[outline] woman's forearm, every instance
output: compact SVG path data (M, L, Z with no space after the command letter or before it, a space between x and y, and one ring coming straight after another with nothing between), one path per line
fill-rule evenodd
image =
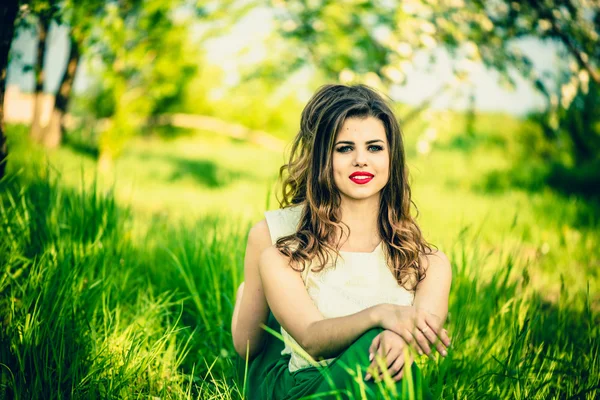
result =
M437 251L436 253L427 256L425 261L428 267L425 278L419 284L416 290L413 304L416 308L425 310L435 315L440 318L442 324L445 323L448 311L448 302L452 276L452 271L450 262L444 253Z
M334 318L325 318L308 294L300 271L290 268L288 258L282 255L275 246L271 246L262 253L258 264L261 280L269 307L280 324L313 359L330 358L338 355L347 348L366 331L379 325L381 319L378 314L379 306L375 306L347 316Z
M261 351L266 333L261 327L262 324L266 324L269 310L264 299L264 295L260 292L250 292L247 283L244 288L238 295L232 321L232 335L234 347L239 355L244 358L248 355L250 360Z
M235 337L238 316L241 303L241 298L243 294L244 282L242 282L238 288L237 292L236 293L236 300L233 313L231 325L232 329L232 337Z
M378 311L377 313L378 306L373 306L357 313L342 317L324 319L314 322L306 329L303 342L301 346L316 360L336 357L346 349L365 332L380 325Z
M247 352L250 358L259 353L262 348L266 334L261 325L266 324L269 311L263 290L258 270L258 259L261 252L270 245L271 240L266 222L263 220L253 227L249 232L244 263L244 271L245 283L238 290L232 323L232 335L233 343L237 353L245 359Z

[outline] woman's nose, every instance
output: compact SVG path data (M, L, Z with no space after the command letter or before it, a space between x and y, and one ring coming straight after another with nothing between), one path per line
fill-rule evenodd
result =
M354 165L357 166L366 166L367 164L367 156L366 151L362 150L358 150L355 152Z

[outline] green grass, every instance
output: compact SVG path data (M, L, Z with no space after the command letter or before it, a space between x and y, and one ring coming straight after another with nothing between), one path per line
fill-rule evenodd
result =
M65 147L47 154L26 141L26 128L11 126L9 176L0 185L0 398L85 398L240 399L242 390L235 379L236 358L229 331L235 291L241 280L245 239L250 224L258 220L267 204L275 208L272 188L282 155L241 142L235 142L204 133L171 139L135 138L109 175L96 174L93 158ZM517 127L519 122L500 115L481 117L475 138L467 139L461 133L460 116L448 114L435 119L439 133L430 154L422 155L415 150L420 126L406 132L406 142L420 224L427 238L450 256L454 273L448 327L454 343L447 359L419 360L431 389L442 398L594 399L600 392L600 301L598 283L599 203L545 189L533 192L515 189L491 190L485 185L489 175L513 167L510 156L513 133L496 128Z

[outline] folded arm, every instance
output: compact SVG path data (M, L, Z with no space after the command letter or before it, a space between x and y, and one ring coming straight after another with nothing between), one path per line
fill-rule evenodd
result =
M452 275L450 262L445 254L439 250L434 253L426 256L422 256L421 260L426 266L426 276L418 285L416 290L413 304L415 308L424 310L438 317L442 326L444 325L448 312L448 304Z
M425 277L417 286L413 303L415 314L415 324L409 335L404 335L407 341L415 345L419 351L431 355L431 347L435 347L443 355L447 354L446 348L451 344L447 332L443 327L448 313L448 301L452 275L450 262L444 253L437 251L435 253L427 255L421 257L421 262L425 265L426 271Z
M376 377L386 368L395 381L402 378L406 369L413 361L412 354L408 359L408 364L405 363L406 359L404 353L407 343L412 344L420 353L431 354L431 347L435 346L440 353L445 356L447 354L446 349L450 344L450 340L443 326L448 312L448 300L451 281L451 268L449 260L444 253L438 251L431 255L424 256L420 259L426 266L426 277L418 284L414 299L413 306L404 310L406 314L412 321L406 321L402 324L394 321L394 313L384 317L392 330L386 329L374 339L369 350L372 360L366 380L370 379L372 372ZM383 358L383 370L381 367L382 361L376 355ZM396 312L403 308L395 307Z
M262 253L259 263L259 269L267 301L272 312L281 325L296 341L305 351L315 359L335 357L340 354L365 332L377 325L375 306L351 315L335 318L324 318L309 296L302 280L301 273L291 268L287 257L283 256L273 245Z
M272 244L269 231L266 221L262 220L251 228L248 237L244 265L244 282L238 290L232 321L232 336L235 349L242 358L246 358L247 349L251 358L258 354L263 346L266 333L260 326L266 324L269 311L258 270L258 263L261 252Z

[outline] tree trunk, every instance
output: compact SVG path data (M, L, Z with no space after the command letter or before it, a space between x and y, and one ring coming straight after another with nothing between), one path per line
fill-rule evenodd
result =
M33 140L37 142L41 142L43 137L43 131L41 123L41 116L43 104L43 95L44 73L43 67L45 54L46 42L50 19L42 14L39 16L38 29L38 39L37 56L35 69L36 83L34 97L34 108L30 135Z
M8 151L6 139L4 131L4 101L6 77L8 65L8 57L14 33L14 23L17 15L18 7L18 0L5 0L0 12L0 180L4 176Z
M68 106L77 69L79 64L80 58L79 45L70 33L70 52L66 68L61 80L59 88L56 94L54 108L50 117L50 121L45 129L43 141L46 147L53 148L58 147L62 142L64 130L64 117L67 111Z

